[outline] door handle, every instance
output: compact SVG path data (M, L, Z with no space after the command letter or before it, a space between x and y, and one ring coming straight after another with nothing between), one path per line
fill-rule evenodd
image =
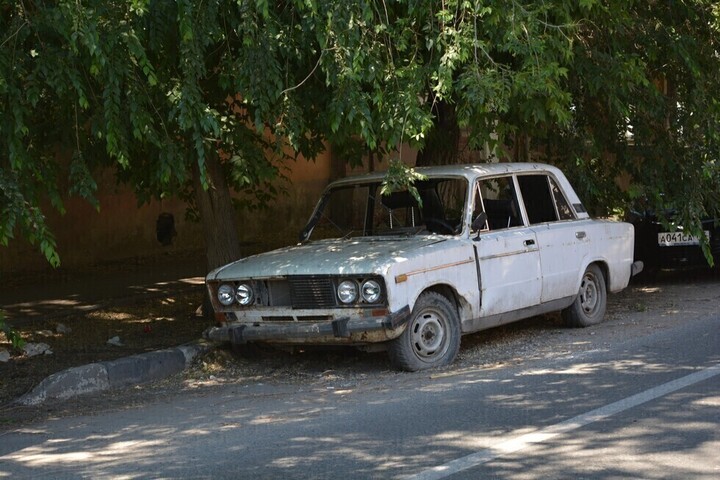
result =
M576 238L579 239L584 239L586 236L586 232L584 231L579 231L575 233Z
M524 246L530 246L535 245L535 240L533 239L528 239L523 242L524 244Z

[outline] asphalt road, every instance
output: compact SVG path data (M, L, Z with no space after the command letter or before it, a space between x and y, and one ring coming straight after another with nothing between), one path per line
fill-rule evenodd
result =
M50 420L0 434L0 478L313 478L521 479L548 478L576 479L667 478L720 479L720 316L717 312L600 349L553 359L530 360L518 366L492 369L470 369L400 375L390 381L366 382L361 385L324 389L276 385L225 386L207 395L182 395L157 403L107 413Z

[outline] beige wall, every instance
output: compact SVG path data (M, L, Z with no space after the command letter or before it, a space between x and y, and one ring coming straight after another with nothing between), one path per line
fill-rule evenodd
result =
M48 223L55 235L62 268L72 269L94 264L132 258L150 257L168 252L202 251L204 244L200 225L184 219L185 203L175 199L156 201L139 207L133 192L126 187L116 186L112 172L102 172L98 181L100 210L96 211L87 201L76 198L65 198L66 214L62 215L47 207ZM269 210L239 214L240 236L247 252L297 242L297 235L307 220L322 189L327 185L330 174L330 155L326 154L313 161L301 159L289 164L287 195L278 197ZM36 247L21 239L13 239L7 248L0 246L0 276L14 273L50 270L49 265ZM156 239L156 219L161 212L169 212L174 215L177 234L171 246L163 247Z

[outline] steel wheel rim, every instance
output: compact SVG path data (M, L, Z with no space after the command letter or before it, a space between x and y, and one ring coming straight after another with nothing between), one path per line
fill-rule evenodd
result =
M412 327L411 338L413 350L420 359L427 360L442 354L446 344L447 334L447 327L446 322L443 317L434 311L425 311L416 317Z
M596 277L590 273L586 273L582 280L580 292L580 302L582 310L589 315L593 315L597 309L599 304L599 290Z

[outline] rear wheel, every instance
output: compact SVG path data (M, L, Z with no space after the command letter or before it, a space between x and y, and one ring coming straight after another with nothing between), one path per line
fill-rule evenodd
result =
M716 274L720 273L720 229L714 229L711 234L710 244L712 257L714 262L713 268L713 272Z
M391 341L388 350L391 362L398 368L408 371L417 371L447 365L453 362L459 350L461 332L460 334L459 318L456 310L450 301L443 295L433 292L426 292L419 297L412 312L406 329L399 337Z
M573 304L562 312L563 319L568 327L586 327L597 324L602 322L606 310L607 300L607 292L604 275L602 271L598 265L592 264L586 270L582 278L579 292Z

